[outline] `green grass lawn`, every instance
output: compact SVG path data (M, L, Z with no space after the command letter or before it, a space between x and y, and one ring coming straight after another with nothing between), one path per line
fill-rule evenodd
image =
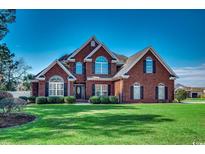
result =
M191 144L194 142L201 143L205 143L205 104L155 104L111 105L62 105L31 105L26 108L26 112L34 114L38 117L37 120L31 123L11 128L0 129L0 144Z
M184 102L197 103L205 103L205 98L186 98L188 99L181 101Z

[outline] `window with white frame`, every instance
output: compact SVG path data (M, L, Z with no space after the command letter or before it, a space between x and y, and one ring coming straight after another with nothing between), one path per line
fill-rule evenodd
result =
M95 74L108 74L108 63L107 59L103 56L98 56L100 57L96 58L95 65Z
M164 100L165 98L165 85L161 83L159 84L158 85L158 99L160 100Z
M49 83L49 96L64 96L64 80L59 76L54 76L50 78Z
M77 62L76 65L76 74L82 74L83 71L82 64L81 62Z
M108 96L108 85L104 84L95 84L95 96Z
M139 83L135 83L133 86L133 98L136 99L140 99L141 97L140 88L140 84Z
M146 73L153 73L153 61L151 57L147 57L146 60Z

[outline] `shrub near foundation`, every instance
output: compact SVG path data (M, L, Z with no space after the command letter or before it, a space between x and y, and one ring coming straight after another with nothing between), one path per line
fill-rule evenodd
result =
M109 96L109 100L111 104L117 104L118 102L118 98L115 96Z
M76 98L73 96L67 96L65 97L64 98L64 102L70 104L76 103Z
M36 103L39 104L47 104L47 98L43 96L39 96L41 97L36 97Z
M109 96L101 96L100 99L101 104L110 104Z
M91 96L89 99L90 103L95 104L100 104L101 103L100 98L99 96Z
M51 96L47 97L47 102L53 104L65 103L64 102L64 97L60 96Z
M28 103L35 103L36 96L31 96L29 97L28 98Z

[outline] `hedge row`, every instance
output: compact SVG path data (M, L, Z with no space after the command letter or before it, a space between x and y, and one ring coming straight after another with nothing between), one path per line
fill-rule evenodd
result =
M90 96L89 102L93 104L117 104L119 102L117 97L115 96L92 96L91 98Z
M58 104L65 103L72 104L76 102L76 100L74 96L64 96L66 97L60 96L51 96L47 97L41 96L40 97L36 97L35 103L36 102L38 104Z

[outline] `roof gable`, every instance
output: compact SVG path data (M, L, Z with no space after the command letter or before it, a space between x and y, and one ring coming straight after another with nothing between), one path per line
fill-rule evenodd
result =
M114 76L115 78L118 77L125 75L126 75L131 68L141 60L148 51L151 51L153 54L166 69L172 76L177 77L177 76L174 72L163 60L152 47L148 47L146 48L130 57L129 57L127 61L119 72Z
M45 69L37 75L36 79L41 79L42 77L41 76L46 74L51 68L57 64L58 65L67 73L69 77L72 77L72 79L76 80L75 76L70 73L70 72L60 61L56 60L52 63Z
M100 44L100 42L95 38L97 37L93 36L83 44L79 49L75 50L72 54L68 56L67 60L71 59L76 55L84 48L93 40L98 44Z
M84 58L84 61L90 61L90 57L96 53L98 51L99 51L100 48L103 48L114 60L119 61L115 54L112 54L114 53L110 51L106 46L101 43L102 44L100 44L88 55Z

